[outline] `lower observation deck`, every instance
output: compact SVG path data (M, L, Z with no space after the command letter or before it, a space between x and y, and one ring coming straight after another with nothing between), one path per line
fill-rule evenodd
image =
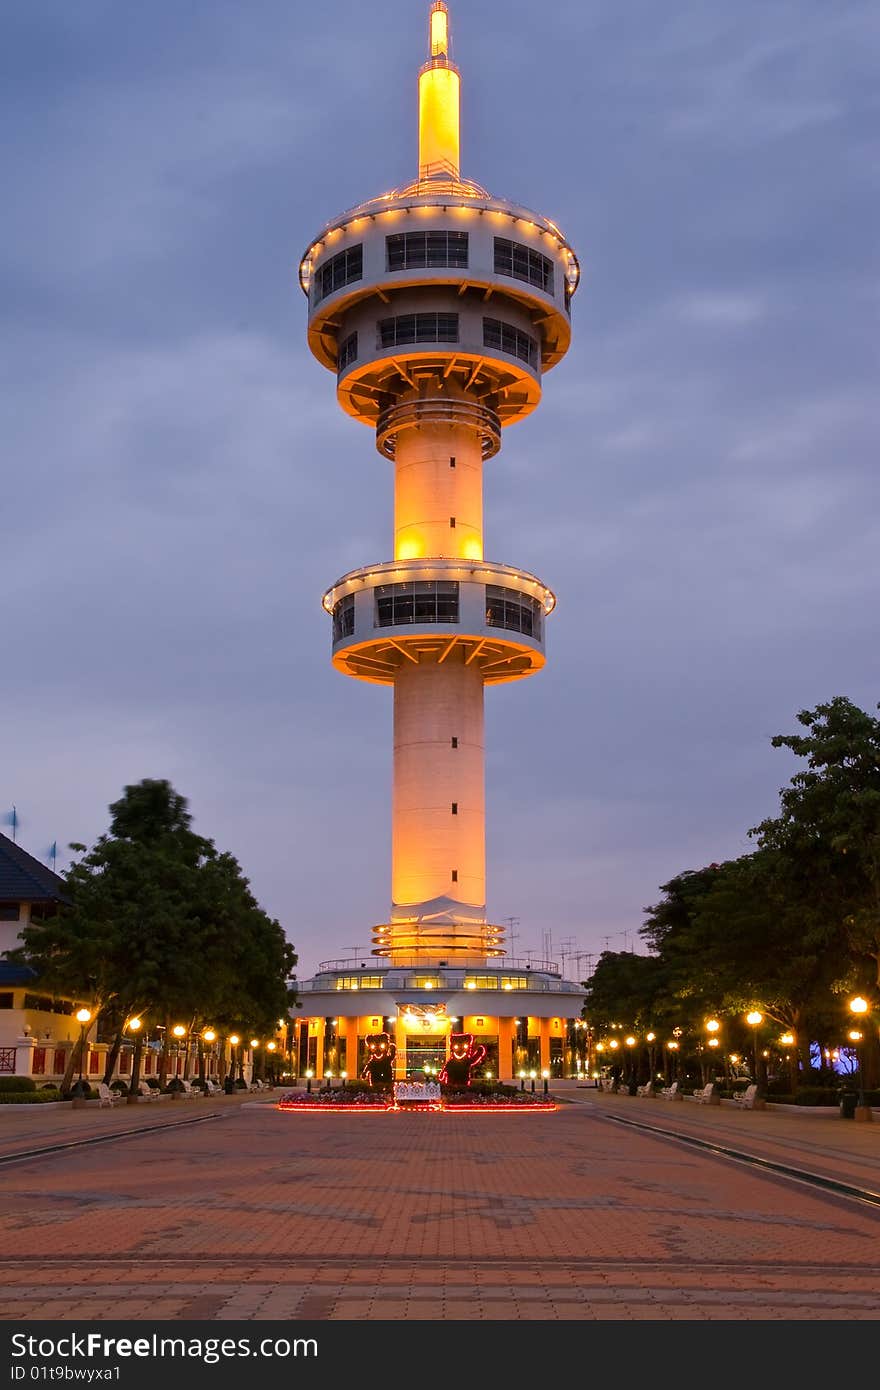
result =
M450 559L395 560L354 571L340 579L324 596L323 606L334 617L333 663L342 673L370 682L392 684L405 663L430 664L454 659L479 668L486 685L529 676L544 666L544 621L555 606L555 596L538 578L516 568L491 562Z

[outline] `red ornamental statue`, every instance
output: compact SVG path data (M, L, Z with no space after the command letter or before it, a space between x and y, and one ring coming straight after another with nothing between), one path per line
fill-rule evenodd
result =
M449 1054L439 1075L440 1082L450 1086L470 1086L472 1071L481 1064L486 1055L486 1048L481 1044L475 1044L474 1035L469 1033L451 1033L449 1037Z
M384 1032L366 1035L366 1043L369 1055L360 1077L373 1085L391 1085L393 1081L393 1060L396 1054L396 1045L392 1042L389 1034Z

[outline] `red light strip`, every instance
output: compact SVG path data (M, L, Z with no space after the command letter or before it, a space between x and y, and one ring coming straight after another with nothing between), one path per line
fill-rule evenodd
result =
M451 1114L464 1113L475 1114L547 1113L556 1111L560 1108L554 1103L537 1102L525 1104L498 1105L472 1104L453 1105L448 1107L411 1105L398 1106L388 1105L359 1104L345 1105L336 1103L330 1104L319 1103L315 1104L296 1103L286 1104L280 1102L274 1107L279 1111L328 1114L335 1113L389 1114L394 1113L436 1113Z

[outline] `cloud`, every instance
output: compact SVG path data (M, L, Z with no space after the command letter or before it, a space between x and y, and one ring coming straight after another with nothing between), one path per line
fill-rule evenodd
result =
M3 90L9 188L0 271L5 594L1 798L17 804L38 845L94 837L124 782L169 775L191 800L199 828L239 855L260 899L282 919L308 968L366 939L389 900L391 693L337 676L320 593L342 573L391 551L392 471L368 432L337 410L333 378L308 355L295 265L308 238L333 212L406 179L415 161L414 82L425 26L409 0L386 0L380 55L369 13L353 0L304 17L284 0L247 6L65 7L34 1L10 22L16 63ZM456 55L464 70L465 168L489 187L549 210L573 237L584 266L569 357L545 379L542 409L510 432L486 471L487 554L539 573L558 593L543 674L487 694L489 894L495 915L521 917L520 947L571 934L588 950L609 932L634 931L660 883L682 868L744 852L746 828L769 812L791 765L768 745L803 706L838 692L875 704L876 522L876 114L872 104L880 21L872 4L683 5L563 3L535 19L527 0L515 0L502 33L489 0L456 12ZM512 141L504 105L514 91L528 113Z
M766 315L766 307L760 296L747 294L717 291L696 293L685 297L677 306L677 311L683 320L710 327L737 329L747 327L761 320Z

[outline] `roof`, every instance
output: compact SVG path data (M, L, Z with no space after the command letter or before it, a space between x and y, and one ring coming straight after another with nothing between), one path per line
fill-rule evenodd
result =
M0 901L10 902L61 902L66 903L70 901L64 880L45 866L5 835L0 834Z
M32 967L22 964L16 964L0 959L0 987L13 985L30 984L38 978L37 973Z

